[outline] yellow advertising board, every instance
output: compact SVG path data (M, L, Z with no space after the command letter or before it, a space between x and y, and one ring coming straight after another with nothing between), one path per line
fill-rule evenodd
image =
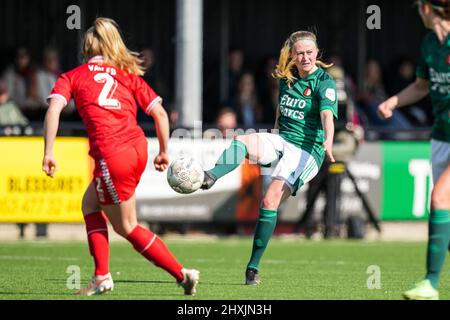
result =
M42 169L42 160L44 145L43 137L1 137L0 142L0 189L0 222L63 222L67 223L78 222L83 222L81 210L81 202L84 192L91 180L92 172L90 158L88 154L88 140L84 138L60 137L55 140L54 155L58 169L53 179L46 176Z

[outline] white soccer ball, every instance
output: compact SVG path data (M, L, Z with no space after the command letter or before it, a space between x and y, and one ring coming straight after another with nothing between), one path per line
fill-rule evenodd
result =
M173 190L179 193L183 194L187 194L192 193L199 189L203 183L204 177L204 172L199 162L192 158L187 157L183 158L180 158L172 162L168 169L167 174L167 179L169 184Z

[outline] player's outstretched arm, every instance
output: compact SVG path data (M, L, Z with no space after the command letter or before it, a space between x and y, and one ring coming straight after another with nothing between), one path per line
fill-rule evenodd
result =
M57 98L52 98L44 120L44 140L45 144L44 149L44 156L42 165L42 169L48 176L53 177L57 169L57 166L53 156L53 148L59 125L59 121L60 115L66 104L61 99Z
M335 160L332 153L334 134L334 118L333 114L331 110L324 110L320 112L321 118L322 126L324 130L325 141L323 145L324 148L327 156L330 160L331 162L335 162Z
M158 156L154 159L154 165L156 170L161 172L167 169L169 164L168 151L168 143L170 131L169 122L167 113L161 104L162 103L157 103L150 112L150 117L151 115L155 122L156 131L159 143L160 149Z
M429 93L428 80L421 78L417 78L415 82L411 84L396 95L391 97L382 103L378 107L378 112L379 116L383 119L387 119L391 117L394 110L396 108L412 104L422 99Z

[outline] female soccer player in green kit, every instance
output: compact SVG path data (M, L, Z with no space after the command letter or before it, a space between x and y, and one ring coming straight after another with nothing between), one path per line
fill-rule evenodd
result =
M427 273L424 280L420 282L412 289L403 294L404 298L418 300L433 299L439 299L438 288L439 276L446 257L450 239L450 0L418 0L419 12L425 27L432 30L425 38L422 44L420 61L417 68L417 80L399 93L380 104L378 108L380 116L385 119L390 118L395 108L411 104L420 100L430 93L435 118L432 130L432 172L434 184L431 199L431 209L429 221L429 232L426 269Z
M326 155L334 162L332 151L334 131L333 116L337 116L337 102L335 81L321 67L330 67L317 60L319 51L316 37L312 32L299 31L290 35L281 50L278 64L274 76L280 81L279 103L275 128L279 130L279 134L269 133L257 133L238 136L223 153L213 169L205 172L205 179L201 189L209 189L220 178L235 169L247 158L263 166L269 166L273 169L271 182L263 198L259 212L259 216L255 232L251 257L246 270L246 285L256 285L261 282L258 274L260 260L274 231L277 219L277 213L280 203L292 195L295 196L298 189L312 179L318 172Z

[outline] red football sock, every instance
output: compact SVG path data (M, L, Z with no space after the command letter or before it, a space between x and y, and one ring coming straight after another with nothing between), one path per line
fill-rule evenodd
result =
M95 212L84 216L89 245L90 252L94 259L95 265L95 276L104 275L109 274L109 247L108 236L107 221L105 216L103 212Z
M128 236L127 239L133 246L135 250L142 254L147 259L168 272L179 282L183 281L183 274L180 272L183 267L177 260L164 243L157 235L139 225L138 224Z

